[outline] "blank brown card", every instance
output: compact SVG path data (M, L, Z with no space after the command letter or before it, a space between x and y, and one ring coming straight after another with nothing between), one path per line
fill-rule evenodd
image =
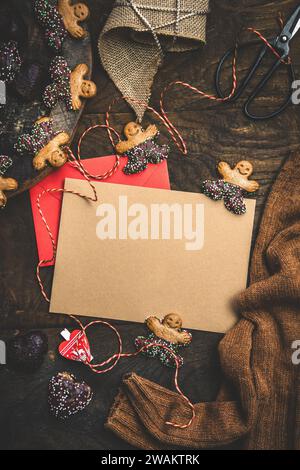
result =
M71 194L64 194L58 246L50 308L50 312L141 322L148 316L153 314L161 317L170 312L178 312L183 317L186 328L218 332L226 332L234 325L236 318L230 305L231 299L246 287L255 205L255 200L246 200L247 212L244 216L233 215L225 209L222 201L214 202L200 194L104 183L95 183L99 201L93 203ZM65 185L66 189L78 191L89 196L92 190L86 181L66 179Z

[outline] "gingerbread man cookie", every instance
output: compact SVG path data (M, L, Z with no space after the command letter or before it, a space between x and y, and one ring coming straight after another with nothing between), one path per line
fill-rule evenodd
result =
M249 178L253 173L253 166L249 161L242 160L236 164L232 170L228 163L224 162L220 162L218 166L218 170L224 181L235 185L250 193L255 192L259 189L259 184L255 181L250 181Z
M3 176L7 170L11 167L12 163L12 159L4 155L3 155L1 156L0 157L0 208L4 208L5 207L7 202L7 198L4 192L4 191L8 191L15 190L18 188L18 184L16 180L12 178L6 178Z
M34 0L34 10L36 17L39 22L45 29L45 38L49 46L57 51L61 49L64 41L67 36L67 31L63 21L62 17L59 12L57 6L52 4L49 0Z
M170 313L161 320L153 316L148 317L145 323L150 331L151 332L147 337L141 336L137 337L135 341L135 345L138 350L145 346L149 346L143 352L150 357L157 357L165 365L172 367L176 365L175 355L180 366L183 364L183 358L178 353L179 349L191 343L192 337L190 333L185 330L182 330L182 319L177 313Z
M83 78L88 74L89 70L88 66L85 64L78 64L75 68L71 73L70 82L71 93L72 105L72 110L78 110L82 107L82 102L81 98L89 99L95 96L97 92L97 86L93 81Z
M253 193L259 189L259 184L255 181L248 180L253 172L253 166L249 161L242 160L236 164L233 170L227 162L220 162L218 165L218 171L223 178L215 181L209 180L204 181L202 185L202 192L207 196L216 201L223 199L225 207L231 212L237 215L241 215L246 213L246 205L243 197L249 193Z
M72 4L71 0L58 0L58 10L63 20L66 29L72 37L77 39L84 38L87 34L86 30L79 25L79 22L83 22L88 18L89 14L89 8L83 3L78 3Z
M50 67L50 75L53 83L47 86L44 92L43 97L44 104L51 110L59 101L64 101L68 110L79 110L82 105L82 98L88 99L94 97L97 92L96 84L92 81L85 78L89 71L87 64L78 64L72 72L65 59L61 56L57 56L52 60Z
M128 157L128 162L122 171L126 174L136 174L146 169L149 163L157 164L168 158L169 148L167 145L158 145L154 139L158 136L158 128L154 125L149 125L146 130L142 129L141 125L135 122L129 122L124 129L125 141L120 141L116 146L116 152L122 155Z
M49 118L40 118L34 125L31 131L31 133L20 136L15 147L16 151L22 154L29 153L33 158L33 165L36 170L41 170L46 167L47 162L54 167L60 167L66 163L67 159L67 155L62 147L68 144L70 140L70 136L66 132L60 131L56 132L53 128L53 121Z

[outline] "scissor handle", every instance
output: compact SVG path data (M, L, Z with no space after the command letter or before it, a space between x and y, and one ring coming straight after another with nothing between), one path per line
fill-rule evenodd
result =
M263 78L256 88L250 96L244 106L244 111L247 117L253 120L265 120L273 118L277 116L283 112L290 104L293 92L292 88L288 96L284 102L280 107L280 108L273 112L266 115L257 115L252 113L249 108L261 91L265 86L271 78L272 76L282 63L281 59L278 59L273 65L268 72ZM294 68L292 64L286 65L289 69L289 75L292 84L296 80Z
M233 95L228 101L233 102L237 100L240 97L247 87L260 64L268 49L265 44L261 49L259 54L250 68L247 75L237 89ZM224 64L228 59L230 57L235 55L236 49L235 47L228 50L219 61L215 76L215 86L217 94L221 98L225 98L226 94L222 91L220 82L221 78L222 71ZM257 41L253 41L238 46L238 50L254 45L261 44Z
M250 110L251 105L270 79L280 65L282 65L282 60L278 59L273 65L260 82L247 100L244 107L244 111L247 117L253 120L266 120L275 117L284 111L290 103L293 92L293 89L279 109L266 115L259 115L253 114ZM250 68L247 75L244 79L228 102L234 102L240 97L247 87L250 82L268 50L268 46L264 45L259 54ZM235 47L226 52L219 62L216 72L215 81L215 85L217 93L220 98L224 98L226 96L221 88L220 82L222 69L226 60L235 53ZM295 73L293 65L289 63L289 73L291 82L296 81ZM246 43L240 46L239 49L251 46L258 43L257 41L250 43Z

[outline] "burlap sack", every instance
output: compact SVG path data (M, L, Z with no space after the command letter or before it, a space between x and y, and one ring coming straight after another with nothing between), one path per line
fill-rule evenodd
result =
M117 0L109 17L99 37L99 51L103 66L123 96L148 103L151 93L152 83L166 51L181 52L198 48L205 41L206 33L206 17L208 12L209 0ZM136 113L138 120L142 119L145 109L142 104L129 102Z

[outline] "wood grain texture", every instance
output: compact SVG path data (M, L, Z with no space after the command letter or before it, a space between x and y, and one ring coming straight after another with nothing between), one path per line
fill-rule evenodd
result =
M0 394L2 406L0 410L0 448L49 448L120 449L130 448L102 427L123 374L132 370L172 389L172 372L164 369L155 361L142 358L126 360L111 373L102 377L95 376L80 365L67 362L56 355L60 328L72 324L64 316L48 315L48 307L42 299L35 278L37 258L34 231L28 194L24 194L10 201L6 210L0 213L0 304L1 338L6 339L15 331L42 328L49 336L50 352L42 368L34 374L21 374L0 365ZM299 150L299 108L293 105L282 115L271 121L255 123L246 119L241 110L243 97L234 104L223 105L202 100L189 92L175 89L168 95L166 102L169 117L185 138L190 153L184 158L173 145L168 165L172 189L197 192L203 179L216 176L216 163L223 159L232 165L243 158L254 164L254 179L259 182L254 238L268 193L284 161L291 153ZM233 45L236 32L244 25L256 27L269 37L278 31L276 16L279 9L287 17L299 2L293 0L277 1L255 0L212 0L207 32L207 46L197 51L167 56L155 80L152 103L157 108L161 89L171 80L184 80L205 90L212 91L216 64L225 50ZM218 360L217 346L222 336L203 332L196 332L191 347L186 350L186 364L180 376L180 382L193 401L215 400L221 376ZM46 403L47 383L52 373L68 369L87 381L94 389L95 397L86 412L66 423L59 423L49 416ZM85 0L91 9L90 28L92 35L94 61L93 78L99 90L98 96L87 104L75 136L74 145L83 130L91 124L102 123L108 106L118 93L101 66L97 50L97 38L113 4L110 0ZM259 97L257 106L264 109L278 106L287 85L284 67L276 76L264 94ZM88 136L83 145L83 155L87 157L112 154L105 131L98 130ZM95 347L95 356L101 358L112 352L115 344L110 332L100 328L92 332L92 343ZM132 340L144 330L144 326L125 322L115 322L120 329L127 350L133 350ZM121 101L113 110L112 124L119 131L134 117L127 105ZM240 77L246 72L255 51L240 54L238 71ZM296 70L300 77L300 37L295 37L292 52ZM43 272L47 288L51 288L52 268L46 268ZM271 56L259 72L256 81L273 61ZM169 141L167 131L160 127L163 142ZM230 84L230 66L223 81ZM152 115L146 114L145 125L153 120Z

